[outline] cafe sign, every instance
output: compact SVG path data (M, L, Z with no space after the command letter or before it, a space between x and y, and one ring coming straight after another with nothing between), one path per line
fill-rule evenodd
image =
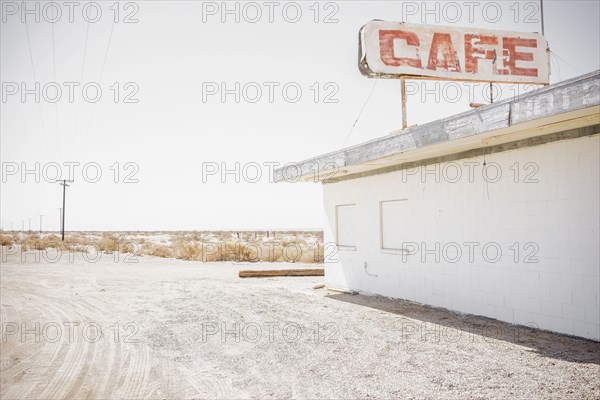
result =
M486 82L548 84L550 71L549 48L546 40L541 34L494 30L403 23L374 20L361 27L360 36L359 69L363 75L380 78L398 78L405 77L460 81L482 81Z

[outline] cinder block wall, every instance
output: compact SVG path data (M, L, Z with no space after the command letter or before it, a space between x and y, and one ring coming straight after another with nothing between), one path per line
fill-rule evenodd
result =
M341 241L338 252L326 251L326 283L331 286L404 299L519 324L532 324L542 329L600 340L599 173L599 135L594 135L489 155L485 157L488 180L484 179L483 156L323 185L327 220L325 239L326 243ZM381 204L392 199L400 201Z

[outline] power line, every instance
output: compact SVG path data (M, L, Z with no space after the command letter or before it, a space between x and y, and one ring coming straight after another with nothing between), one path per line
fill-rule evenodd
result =
M108 55L112 37L115 25L115 20L113 17L113 22L111 28L107 45L101 70L100 79L101 82L102 80ZM121 0L118 0L117 3L120 1Z
M89 32L90 23L90 19L88 17L87 21L85 41L82 65L80 77L80 84L83 84L83 79L85 66L85 62L87 53L87 49ZM78 119L79 111L81 102L81 98L77 102L75 124L75 133L77 133ZM87 3L90 4L91 0Z
M358 115L348 133L343 143L342 147L344 147L354 130L356 126L372 95L377 84L378 80L375 80L374 84L361 109L358 114ZM468 91L460 84L457 84L458 88L464 93L468 96L469 102L472 95L474 100L480 100L479 96L477 96L474 92ZM490 91L491 97L493 95Z
M550 53L551 57L550 56L551 65L556 69L558 77L558 82L562 81L561 75L561 71L559 61L553 53Z
M52 47L53 69L53 79L56 84L56 78L55 45L55 37L54 26L55 22L54 19L51 23L52 37ZM61 152L60 137L59 112L58 111L58 101L55 104L55 115L57 130L57 144L58 148L59 156L62 160Z
M115 25L115 20L113 17L113 20L108 40L106 49L100 74L99 82L97 83L102 83L103 76L108 55L112 37ZM95 113L96 103L92 103L92 109L84 137L84 148L87 149L86 145L94 115ZM121 1L117 0L117 3Z
M32 69L34 80L34 86L38 83L32 52L30 37L27 23L27 19L25 17L25 27L27 39L30 58ZM45 123L41 106L41 102L37 102L42 126L42 133L47 153L49 150L46 132Z
M80 83L84 82L83 81L84 72L85 66L85 61L87 52L87 48L89 32L90 23L88 17L86 29L86 34L84 48L83 59L80 78ZM90 4L91 0L90 1L88 4Z
M377 84L378 80L376 78L368 96L357 116L351 128L346 137L342 146L343 147L345 146L347 142L355 128L356 125L362 114L372 95Z
M551 50L550 49L551 54L553 54L559 60L563 62L567 65L579 72L579 73L583 74L586 73L577 67L571 64L558 55L557 53Z

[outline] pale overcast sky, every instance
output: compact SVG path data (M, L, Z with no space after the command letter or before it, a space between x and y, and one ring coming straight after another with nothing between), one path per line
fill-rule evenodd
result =
M73 5L73 22L69 22L69 5L59 1L58 8L48 7L46 2L25 2L32 10L39 6L40 22L34 13L25 15L28 24L22 23L22 2L2 1L1 52L1 152L3 175L1 198L1 218L4 229L20 229L22 220L37 230L40 214L44 214L44 228L57 230L63 188L44 179L55 178L57 163L65 176L73 162L75 182L67 190L67 230L184 230L321 228L323 224L321 185L316 183L280 184L269 183L269 164L297 161L390 133L401 126L399 81L379 79L351 136L347 136L376 81L362 76L357 69L358 30L371 19L531 32L541 32L539 2L426 2L393 2L356 1L312 2L228 2L226 7L233 13L223 13L223 3L194 1L102 1L89 5L87 0ZM545 35L553 52L551 83L599 69L599 1L544 1ZM408 98L409 124L421 124L469 109L469 101L483 102L484 83L473 87L476 99L468 99L468 85L459 100L436 102L434 94L422 101L420 92ZM202 176L203 166L233 169L239 161L242 182L236 182L235 174ZM36 103L35 92L21 99L22 89L35 89L34 82L40 82L40 101ZM81 14L85 8L94 19L98 3L102 12L97 21L88 23ZM257 183L243 182L243 175L254 180L257 164L262 166L262 178ZM40 183L33 174L23 175L23 167L34 170L39 161ZM93 104L96 86L103 91L97 103ZM59 21L51 23L55 9L62 11ZM235 82L239 82L240 100L236 103ZM58 86L63 96L52 104ZM69 100L69 85L74 88L74 102ZM222 101L222 83L230 91ZM98 166L103 176L93 183ZM87 101L82 95L82 86L87 84ZM515 91L505 87L503 99Z

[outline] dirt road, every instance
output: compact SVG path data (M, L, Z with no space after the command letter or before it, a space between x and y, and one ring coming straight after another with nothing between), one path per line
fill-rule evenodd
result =
M141 257L138 263L128 263L105 254L98 262L89 262L77 254L73 261L37 262L31 256L26 263L11 255L1 265L1 319L2 325L0 393L1 399L208 398L494 398L600 398L600 343L514 327L481 318L467 317L395 300L343 294L312 288L324 282L322 277L238 279L237 272L250 266L227 263L201 263Z

